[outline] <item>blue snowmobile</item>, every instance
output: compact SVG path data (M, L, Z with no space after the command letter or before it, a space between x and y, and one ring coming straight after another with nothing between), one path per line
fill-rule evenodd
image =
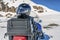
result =
M40 24L34 21L33 17L29 16L30 12L31 12L31 8L29 4L23 3L19 5L16 11L17 14L17 18L11 18L11 19L7 21L7 33L4 35L8 34L6 35L9 35L9 40L38 40L38 38L39 36L42 40L44 37L44 33L43 35L42 29ZM33 30L32 31L32 29L33 29Z

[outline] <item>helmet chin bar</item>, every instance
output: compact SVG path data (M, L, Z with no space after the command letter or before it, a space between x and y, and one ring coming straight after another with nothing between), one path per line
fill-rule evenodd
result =
M28 17L29 16L25 14L21 14L16 17L24 19Z

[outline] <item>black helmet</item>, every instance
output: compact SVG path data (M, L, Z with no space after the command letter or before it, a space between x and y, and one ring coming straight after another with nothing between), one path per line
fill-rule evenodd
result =
M29 15L31 10L31 8L29 4L23 3L19 5L16 11L16 13L20 15L23 14Z

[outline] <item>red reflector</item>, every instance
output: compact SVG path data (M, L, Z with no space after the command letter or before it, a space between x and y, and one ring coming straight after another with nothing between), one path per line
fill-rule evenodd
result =
M27 37L23 36L15 36L14 35L13 40L27 40Z

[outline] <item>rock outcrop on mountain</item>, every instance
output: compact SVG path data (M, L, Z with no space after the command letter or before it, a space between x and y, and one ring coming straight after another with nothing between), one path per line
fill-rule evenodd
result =
M9 8L8 11L11 12L15 13L16 12L16 8L13 6Z
M43 13L44 12L44 8L40 6L34 6L32 7L36 10L35 11L37 10L38 13Z
M8 19L9 18L13 15L10 13L9 13L5 15Z
M2 13L1 15L0 13L0 17L3 17Z
M0 2L0 11L7 12L11 12L15 13L16 12L16 8L14 6L10 7L9 8L8 3L4 4L4 2Z

